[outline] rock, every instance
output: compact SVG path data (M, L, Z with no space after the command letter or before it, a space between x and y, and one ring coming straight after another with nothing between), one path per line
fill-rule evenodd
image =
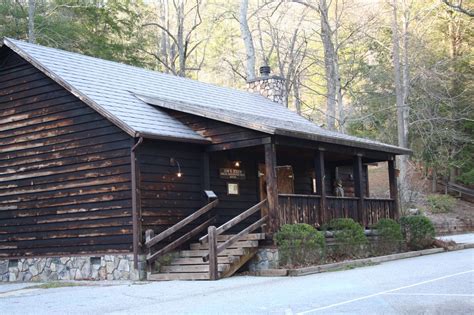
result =
M12 282L17 281L17 278L16 273L11 272L7 275L9 275L9 281Z
M8 260L1 260L0 263L0 275L2 275L8 272Z
M32 278L32 274L28 272L26 272L23 277L23 280L21 281L30 281Z
M60 260L61 264L66 264L69 260L69 258L67 257L62 257L58 260Z
M74 279L77 280L83 280L83 279L80 269L77 269L75 273Z
M122 272L129 272L130 270L129 261L124 259L121 259L118 265L118 267L117 269Z
M113 272L115 268L114 263L113 261L107 261L106 266L107 273L111 273Z
M39 274L39 272L36 266L35 265L31 265L29 269L29 270L33 276L35 276Z
M51 271L55 272L57 270L56 265L55 263L51 263L50 268Z

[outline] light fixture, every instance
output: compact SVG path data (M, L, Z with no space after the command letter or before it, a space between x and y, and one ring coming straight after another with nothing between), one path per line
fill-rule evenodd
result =
M240 161L234 161L234 166L236 167L240 167Z
M176 174L177 177L180 178L184 175L183 174L181 171L180 164L175 158L170 158L170 165L175 166L179 167L178 168L178 172Z

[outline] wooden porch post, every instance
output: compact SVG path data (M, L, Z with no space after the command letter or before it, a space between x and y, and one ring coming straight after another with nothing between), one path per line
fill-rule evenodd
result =
M278 212L278 193L276 173L276 168L277 164L276 157L276 151L275 144L271 143L264 145L265 155L265 166L266 182L266 186L268 205L269 225L268 232L272 234L277 231L279 227Z
M389 184L390 190L390 198L394 200L395 207L394 211L391 215L393 219L398 219L399 215L398 191L397 181L395 169L395 160L393 159L388 161Z
M320 196L320 225L325 224L326 212L326 199L325 176L325 169L324 150L318 150L315 155L314 166L315 164L315 174L316 180L317 192Z
M359 222L363 225L364 229L367 225L365 213L364 197L363 180L363 174L362 157L359 155L355 155L353 162L353 166L354 188L355 195L358 199L358 212Z

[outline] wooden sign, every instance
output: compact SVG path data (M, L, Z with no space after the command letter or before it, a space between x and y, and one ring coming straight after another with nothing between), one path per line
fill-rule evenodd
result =
M222 168L219 171L220 178L227 179L233 179L244 180L245 178L245 173L244 171L240 169Z

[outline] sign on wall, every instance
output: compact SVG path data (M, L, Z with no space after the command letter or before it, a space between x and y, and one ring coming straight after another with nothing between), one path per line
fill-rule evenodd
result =
M245 173L244 171L240 169L224 168L220 168L219 172L220 178L227 179L233 179L244 180L245 178Z

